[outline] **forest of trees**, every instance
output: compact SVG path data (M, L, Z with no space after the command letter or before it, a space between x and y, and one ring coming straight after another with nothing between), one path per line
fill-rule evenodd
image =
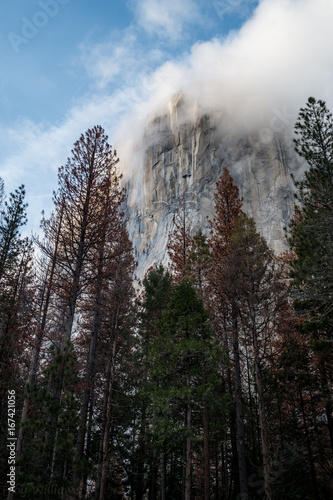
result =
M255 222L243 212L239 191L226 167L217 183L210 235L192 232L185 197L180 202L168 243L169 267L156 262L141 282L135 281L135 262L124 215L126 193L121 189L117 155L100 125L89 130L75 143L66 164L59 169L58 187L53 196L53 209L48 219L43 215L40 235L31 239L20 236L27 221L24 185L6 198L2 180L0 184L0 427L0 499L69 500L294 500L333 499L333 331L333 119L324 102L311 97L300 111L295 128L295 149L308 165L302 180L294 180L296 196L295 215L286 230L289 250L277 257L255 228Z

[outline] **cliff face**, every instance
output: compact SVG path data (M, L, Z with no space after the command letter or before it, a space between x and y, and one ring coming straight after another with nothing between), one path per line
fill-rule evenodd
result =
M154 119L147 128L144 136L142 160L143 164L137 173L127 180L129 232L134 245L135 255L139 265L138 275L143 276L146 270L155 263L167 261L166 247L169 233L173 228L172 220L181 199L185 197L192 233L201 228L208 234L209 228L207 217L213 215L215 184L224 166L228 168L243 197L245 212L255 219L258 231L266 238L270 247L278 253L285 249L284 238L284 228L289 221L293 210L293 190L290 172L298 173L301 166L294 153L290 137L276 137L268 143L258 140L258 134L238 134L231 130L227 123L216 124L208 115L199 115L195 106L190 110L177 99L169 104L169 113Z

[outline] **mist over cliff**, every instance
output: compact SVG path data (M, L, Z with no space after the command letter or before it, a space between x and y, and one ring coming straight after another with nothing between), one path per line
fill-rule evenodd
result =
M145 95L138 99L132 111L118 130L115 143L121 159L120 163L129 197L128 207L129 227L139 265L139 275L152 264L161 260L165 262L167 237L172 227L172 218L181 197L187 197L194 232L200 226L208 232L207 214L212 216L215 184L224 166L228 168L244 199L244 210L256 220L257 228L276 252L284 250L284 226L288 224L293 208L293 189L290 172L300 175L302 165L294 152L292 140L294 126L300 107L305 105L309 95L327 101L329 108L333 107L333 55L329 41L332 34L333 3L329 0L261 0L251 17L238 32L229 34L225 39L218 38L196 43L189 53L163 64L151 76L149 85L138 84L132 96Z
M294 152L291 134L285 130L263 137L259 132L243 131L236 130L228 120L223 121L223 117L217 122L216 115L203 114L198 105L190 102L181 95L177 95L169 103L167 112L152 119L146 126L140 148L136 152L139 168L133 168L131 178L127 177L125 183L128 194L127 216L129 223L129 233L134 245L135 256L138 261L138 275L142 276L151 265L160 262L167 263L167 247L168 235L173 229L173 217L183 199L186 203L190 229L193 234L200 228L208 235L210 227L207 217L212 217L214 209L214 192L217 179L221 174L224 166L229 169L244 201L244 211L255 219L258 231L265 237L270 247L277 253L286 249L284 228L288 223L293 212L293 188L290 172L298 177L303 167Z

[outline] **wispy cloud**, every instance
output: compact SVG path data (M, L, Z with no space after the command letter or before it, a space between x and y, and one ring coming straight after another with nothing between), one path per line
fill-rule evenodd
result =
M81 98L77 105L71 109L61 122L54 125L47 123L36 123L23 117L11 127L0 127L0 148L8 153L1 164L0 175L5 181L5 189L7 194L15 189L23 182L27 192L29 227L34 230L38 230L42 210L50 212L52 204L52 192L57 189L57 176L58 168L65 163L74 143L87 129L99 124L103 126L110 138L109 142L115 147L114 139L122 118L131 113L141 117L139 108L145 102L149 102L149 96L162 83L161 76L143 74L134 84L125 86L112 93L94 93ZM121 161L125 158L120 153Z
M88 75L93 81L97 88L103 88L120 77L122 78L127 75L128 69L132 67L136 60L135 57L137 37L132 30L127 30L118 36L113 35L111 39L92 45L88 42L82 42L80 45L81 58L80 63L83 63Z
M138 0L135 5L135 9L138 17L138 23L146 32L170 39L174 42L183 36L186 26L192 23L200 22L199 8L197 3L193 0Z
M125 123L123 136L126 149L136 151L135 146L143 142L144 122L140 120L145 111L145 123L154 116L168 113L168 102L174 94L181 92L193 103L197 102L202 113L208 113L215 119L217 124L226 124L237 131L258 132L269 140L275 131L293 127L299 109L310 95L326 100L331 110L333 106L333 54L331 48L333 44L333 32L330 27L333 19L333 3L329 0L262 0L252 16L238 32L233 33L225 40L215 39L205 42L196 43L188 55L184 54L183 58L165 63L153 75L162 75L160 83L138 109L141 111Z
M29 205L28 211L29 227L37 231L39 224L41 211L45 210L47 214L51 208L52 191L57 189L57 172L59 167L65 163L74 143L84 131L97 124L101 124L106 130L112 130L116 126L117 120L112 121L119 111L119 101L113 96L103 96L95 95L73 108L60 124L54 125L43 123L37 124L27 119L22 120L13 127L0 129L1 143L7 144L10 153L2 163L0 175L5 179L5 189L8 194L23 182L26 186L27 198Z
M99 90L105 89L109 84L116 84L117 87L130 85L133 81L137 81L148 71L163 60L164 53L157 47L149 48L145 47L137 34L134 25L120 32L110 34L109 38L92 46L89 40L81 43L79 48L81 53L80 64L83 64L89 77L92 81L95 88Z
M249 15L254 5L255 5L259 2L256 0L213 0L213 6L216 12L221 19L228 15L236 15L245 18Z

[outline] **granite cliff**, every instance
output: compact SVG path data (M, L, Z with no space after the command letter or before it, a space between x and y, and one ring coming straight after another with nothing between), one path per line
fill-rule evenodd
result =
M210 228L206 217L213 214L215 184L224 166L228 168L243 197L245 212L255 219L258 231L266 238L270 247L277 253L285 249L284 228L290 219L293 211L293 185L290 175L292 171L297 176L303 167L294 152L290 133L276 134L268 140L262 140L257 132L240 133L227 122L218 121L209 114L200 112L196 104L189 108L178 95L169 104L168 112L155 117L146 127L141 146L142 155L138 155L136 167L131 175L126 176L126 185L129 196L127 210L129 233L134 245L135 256L138 261L138 275L142 277L148 267L157 262L167 262L166 247L169 233L173 227L172 219L179 205L179 200L185 197L193 234L200 226L207 234Z

